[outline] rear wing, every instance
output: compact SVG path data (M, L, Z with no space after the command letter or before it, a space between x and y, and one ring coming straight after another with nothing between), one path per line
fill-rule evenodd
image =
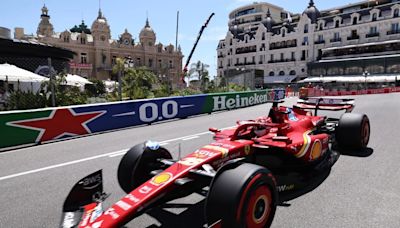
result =
M315 114L313 115L317 115L317 110L336 111L340 111L344 110L347 112L351 112L354 108L355 107L354 103L354 99L340 98L327 98L311 97L313 98L309 98L299 99L297 103L293 107L305 110L315 110Z
M285 89L278 88L280 89L275 89L267 90L267 103L273 103L275 107L276 105L276 104L284 102L286 95Z

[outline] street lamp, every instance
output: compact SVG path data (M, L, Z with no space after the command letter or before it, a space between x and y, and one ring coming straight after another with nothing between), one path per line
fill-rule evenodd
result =
M365 82L364 80L365 84L364 86L366 94L367 92L367 77L371 74L367 71L366 71L362 73L364 74L363 75L365 78Z
M121 79L123 76L125 69L132 68L134 67L134 62L130 56L124 59L123 69L120 69L118 73L118 92L119 100L122 101L122 81Z

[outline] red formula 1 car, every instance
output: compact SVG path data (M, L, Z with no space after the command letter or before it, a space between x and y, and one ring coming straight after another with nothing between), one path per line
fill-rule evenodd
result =
M292 107L279 106L282 96L274 100L268 116L246 121L238 121L236 127L226 130L210 129L215 135L215 141L178 160L173 160L171 154L157 143L149 141L135 146L124 155L118 167L118 182L127 195L106 210L102 210L102 203L106 197L103 188L101 171L96 172L80 180L73 188L64 203L61 227L120 227L149 210L171 200L185 196L204 189L208 190L205 202L205 219L208 227L269 227L272 223L277 205L293 197L293 193L301 192L311 186L329 170L339 157L339 151L344 150L355 151L365 149L369 141L370 129L369 119L366 115L352 114L354 100L348 99L311 98L300 101ZM317 110L346 110L339 120L317 115Z

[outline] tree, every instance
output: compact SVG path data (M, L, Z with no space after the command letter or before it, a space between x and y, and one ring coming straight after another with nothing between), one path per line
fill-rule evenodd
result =
M189 76L189 82L191 77L197 77L200 84L200 89L205 92L207 84L209 80L209 73L208 71L209 65L205 64L200 61L199 61L196 63L191 64L191 66L188 74Z
M141 67L139 68L133 68L127 69L123 78L123 91L127 97L128 96L131 99L138 99L147 98L151 93L152 86L157 83L157 78L155 74L151 71L145 67Z

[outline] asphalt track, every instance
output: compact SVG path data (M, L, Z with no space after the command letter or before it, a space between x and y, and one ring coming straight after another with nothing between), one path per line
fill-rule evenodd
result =
M99 169L103 169L105 191L112 194L104 205L108 206L124 195L117 182L116 172L119 161L126 149L147 139L160 141L173 152L173 157L178 158L178 144L181 144L182 156L211 141L211 134L207 133L208 126L222 128L232 126L236 120L244 120L267 114L270 105L261 105L253 107L173 121L58 142L0 153L0 227L57 227L60 221L62 204L73 184L84 176ZM398 146L400 138L400 94L356 96L356 107L354 112L365 113L369 116L372 128L370 146L374 152L367 157L341 156L324 182L311 192L287 202L284 206L279 206L272 227L387 227L400 228L400 150ZM133 220L126 227L202 227L204 223L203 214L203 196L196 194L171 202L161 208L157 208ZM286 102L291 105L295 100L291 98Z

